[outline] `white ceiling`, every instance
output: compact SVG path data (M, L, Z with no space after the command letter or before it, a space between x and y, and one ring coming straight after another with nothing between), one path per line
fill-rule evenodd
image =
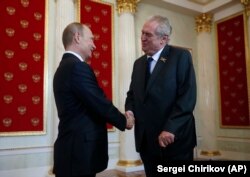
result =
M153 4L161 7L166 8L170 10L179 11L179 12L193 15L197 15L203 13L215 13L224 8L228 8L237 4L241 4L240 0L141 0L142 4L143 3Z

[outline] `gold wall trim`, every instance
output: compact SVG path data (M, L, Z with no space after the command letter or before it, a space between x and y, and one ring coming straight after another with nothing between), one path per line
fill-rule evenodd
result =
M122 166L131 167L138 166L142 165L142 161L140 160L131 161L123 160L119 160L117 164L118 166Z
M250 15L250 1L248 0L241 0L241 2L245 9L245 13L247 16L248 18Z
M22 131L4 132L0 132L0 137L3 136L9 137L10 136L19 136L36 135L40 136L41 135L45 135L47 132L47 121L48 111L47 113L48 107L48 88L48 78L49 80L48 71L48 33L49 25L48 27L49 7L49 2L48 0L44 0L45 4L44 19L45 20L44 23L44 71L43 69L44 74L43 79L43 90L44 88L43 95L43 130L39 131Z

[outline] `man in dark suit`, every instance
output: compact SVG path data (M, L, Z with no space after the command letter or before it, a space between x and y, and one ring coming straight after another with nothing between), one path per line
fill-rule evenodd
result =
M108 161L108 142L106 124L107 122L113 125L122 131L126 128L131 129L133 125L133 118L127 118L113 105L111 101L107 99L103 91L98 85L97 80L92 69L85 61L90 58L95 47L93 40L93 35L90 29L85 25L78 23L70 23L64 30L62 38L63 44L66 51L65 52L54 76L53 85L55 100L59 117L58 136L54 145L54 166L53 171L57 177L95 177L97 172L103 171L107 167Z
M171 27L167 18L160 16L154 16L145 22L142 31L141 38L142 50L146 53L135 61L133 69L131 82L125 104L126 116L135 117L135 141L137 153L138 151L142 159L147 177L153 177L157 176L157 165L175 160L193 160L193 149L196 145L196 139L195 122L193 112L196 102L196 85L195 74L190 51L168 45L169 39L171 32ZM153 61L147 65L149 58Z

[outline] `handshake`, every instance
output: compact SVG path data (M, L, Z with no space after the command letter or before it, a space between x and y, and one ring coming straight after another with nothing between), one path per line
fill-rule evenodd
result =
M135 121L134 115L132 111L127 111L125 112L125 116L127 120L126 130L127 129L129 130L133 128Z

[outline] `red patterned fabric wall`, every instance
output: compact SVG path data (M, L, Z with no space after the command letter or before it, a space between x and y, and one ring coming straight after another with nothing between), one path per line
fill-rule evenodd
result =
M1 23L0 30L0 109L0 135L18 135L44 133L45 128L44 121L44 109L43 105L44 99L44 56L45 50L44 46L45 38L45 14L46 0L0 0L0 19Z
M94 70L95 74L100 85L109 99L112 100L112 65L113 53L112 38L113 28L112 24L113 20L112 15L113 17L113 9L112 5L99 1L83 0L79 0L80 6L80 22L86 24L90 28L94 35L94 42L96 46L96 50L93 52L93 56L90 60L89 63ZM113 127L110 125L107 126L110 131Z
M244 22L244 18L243 14L241 14L229 19L217 23L218 52L219 58L219 73L220 85L221 107L221 127L246 127L250 126L249 108L248 91L247 81L246 60L245 41Z

